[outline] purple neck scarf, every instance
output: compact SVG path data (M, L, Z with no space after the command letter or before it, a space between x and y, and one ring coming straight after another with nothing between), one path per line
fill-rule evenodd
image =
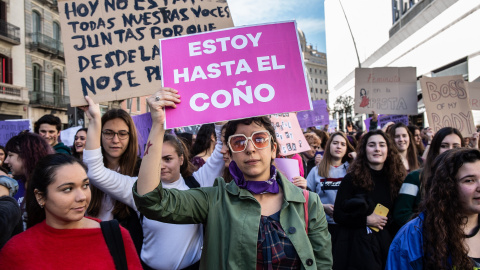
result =
M278 184L276 180L277 172L275 166L272 165L270 169L270 178L266 181L249 181L245 179L243 174L234 161L231 161L229 168L230 173L238 187L246 189L254 194L272 193L275 194L279 192L279 188Z

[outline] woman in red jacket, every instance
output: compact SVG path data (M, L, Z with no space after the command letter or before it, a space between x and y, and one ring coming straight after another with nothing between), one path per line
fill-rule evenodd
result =
M83 216L90 202L91 194L85 165L72 156L61 154L53 154L38 162L31 180L27 188L26 197L28 220L26 225L30 228L11 239L0 252L0 269L115 269L115 263L108 248L100 227L100 220ZM140 262L129 234L125 229L120 228L122 238L125 249L126 259L128 269L141 269Z

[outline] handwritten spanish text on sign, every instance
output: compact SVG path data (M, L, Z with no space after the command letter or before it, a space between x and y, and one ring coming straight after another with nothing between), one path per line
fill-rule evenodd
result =
M285 113L281 114L275 114L269 116L274 127L277 141L278 141L280 150L280 156L286 156L310 150L310 147L303 134L296 116L295 117L295 113Z
M166 127L171 128L278 113L307 110L311 109L310 97L295 22L281 23L242 27L174 38L160 40L161 48L163 86L176 88L181 96L182 102L174 109L166 108Z
M139 0L59 0L58 5L61 18L62 38L66 56L71 106L87 105L83 96L88 95L93 98L95 102L102 102L148 95L154 93L160 86L161 74L159 63L159 56L158 39L214 30L233 26L230 12L226 1L204 0L189 1L167 0L159 1Z
M372 113L372 111L384 114L418 114L417 103L417 95L416 68L412 67L383 67L381 68L355 68L355 113Z
M463 134L461 135L470 137L475 131L475 126L467 92L463 77L459 74L458 76L436 77L432 78L428 77L422 77L420 81L429 124L432 129L436 132L443 127L453 127L458 129Z
M466 87L467 89L472 110L480 110L480 82L465 82Z

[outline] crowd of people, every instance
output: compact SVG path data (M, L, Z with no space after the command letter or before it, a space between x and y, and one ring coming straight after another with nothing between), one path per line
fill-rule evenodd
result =
M391 122L378 130L375 112L368 131L362 131L349 122L346 131L329 132L312 127L303 132L311 150L284 157L298 161L299 175L290 180L275 166L274 159L279 157L279 142L269 118L265 116L201 125L194 142L192 134L180 134L164 129L165 107L175 108L180 100L177 90L163 88L146 100L153 120L143 157L139 157L138 133L131 117L125 110L113 109L101 115L99 105L87 96L84 110L89 122L88 129L82 128L77 131L71 148L59 141L62 123L55 115L45 115L35 122L34 132L25 131L13 137L0 150L0 269L48 269L52 268L99 269L341 269L480 269L480 157L478 132L466 138L454 127L445 127L434 133L431 129Z

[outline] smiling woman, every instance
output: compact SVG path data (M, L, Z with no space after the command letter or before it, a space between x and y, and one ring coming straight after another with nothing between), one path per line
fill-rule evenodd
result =
M26 197L29 229L11 239L0 251L0 269L45 269L50 268L61 269L66 267L78 269L85 269L94 267L100 269L115 269L115 265L106 243L100 227L100 220L88 218L84 216L91 199L89 181L85 165L71 155L56 154L50 155L39 161L35 169L34 176L29 183ZM120 228L125 251L128 269L142 269L132 241L126 229Z
M165 133L164 127L165 115L163 110L165 106L175 107L180 101L176 89L164 88L147 100L151 111L152 125L148 141L152 143L149 154L144 156L137 183L132 187L135 203L139 211L150 219L177 224L205 224L205 241L200 262L200 269L262 269L281 268L288 265L289 269L294 268L331 269L331 244L324 211L319 198L312 195L306 200L301 190L276 171L272 163L278 151L274 129L268 117L256 117L232 121L226 124L224 141L228 144L231 160L229 168L234 180L227 184L222 177L217 178L213 187L203 187L187 190L167 189L163 180L164 164L164 149L169 146L161 140Z
M391 211L388 215L382 216L375 211L379 204L392 211L394 202L406 173L399 155L390 138L381 129L369 132L363 136L357 148L357 156L340 184L334 206L333 219L338 224L336 241L334 244L335 248L333 253L335 269L360 269L371 270L384 269L390 243L394 234L392 227Z

